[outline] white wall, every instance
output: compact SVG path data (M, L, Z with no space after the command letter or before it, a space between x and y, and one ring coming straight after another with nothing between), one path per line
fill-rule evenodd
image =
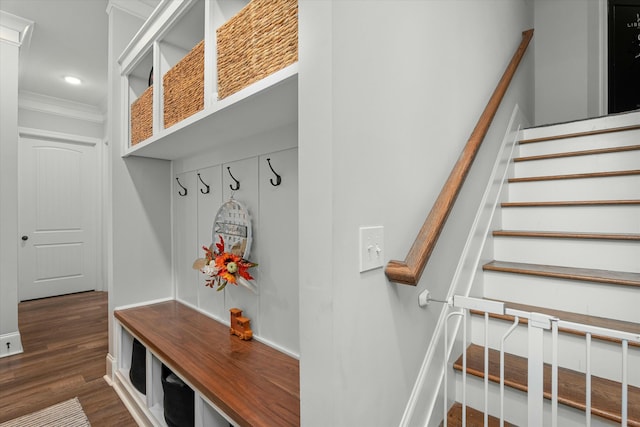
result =
M18 178L18 116L18 86L19 34L15 33L15 41L4 39L11 34L3 31L0 37L0 95L0 357L23 351L18 328L18 214L17 210L18 202L18 191L16 183ZM0 30L6 30L3 25ZM6 343L10 343L9 349Z
M95 138L103 139L105 136L105 115L100 112L94 112L88 113L82 108L90 106L77 105L76 109L64 109L65 100L50 99L51 103L35 102L30 102L19 107L19 126L50 131L72 135L78 135Z
M403 259L520 40L522 31L532 27L533 12L528 1L329 1L300 2L299 159L301 394L302 424L306 426L398 425L439 313L418 308L417 294L427 287L436 298L445 296L513 108L517 103L529 117L533 113L532 52L528 54L498 113L418 287L390 284L381 269L358 273L358 227L384 225L385 259Z
M20 39L19 33L15 43L2 37L1 79L2 121L0 127L2 131L1 156L2 181L5 185L2 189L2 206L0 222L2 226L2 263L0 277L1 304L0 315L0 354L10 353L21 350L18 328L18 247L16 243L18 236L18 184L20 179L18 167L18 127L36 129L63 134L104 139L104 114L96 107L81 104L31 93L18 92L18 78ZM101 162L103 150L103 146L97 146L96 163L92 168L100 180L102 176ZM12 21L21 18L11 17L9 21L2 22L10 25ZM11 342L12 347L7 351L6 342Z
M109 10L109 71L108 116L110 120L107 132L110 150L107 176L111 189L107 206L111 207L106 213L107 233L109 309L110 317L114 308L160 298L173 297L171 263L171 193L172 183L170 161L142 158L122 158L122 110L120 68L117 59L144 21L119 8L117 3L111 3ZM110 332L110 354L114 354L114 334Z
M536 97L535 124L547 124L587 118L605 114L606 96L604 92L604 75L606 67L604 40L606 13L606 9L603 5L604 0L535 0L534 4L535 14L535 53L536 61L535 77Z

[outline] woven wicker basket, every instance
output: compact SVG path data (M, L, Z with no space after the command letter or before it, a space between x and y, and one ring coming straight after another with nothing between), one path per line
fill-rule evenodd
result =
M131 116L130 120L131 132L131 146L135 145L144 140L152 136L153 132L153 121L152 117L153 113L153 85L152 87L147 88L137 100L132 103L130 112Z
M222 99L271 74L298 61L298 37L297 0L252 0L248 5L226 23L217 29L218 98Z
M204 41L201 41L179 62L166 73L163 78L164 110L164 127L167 128L203 109L204 107Z

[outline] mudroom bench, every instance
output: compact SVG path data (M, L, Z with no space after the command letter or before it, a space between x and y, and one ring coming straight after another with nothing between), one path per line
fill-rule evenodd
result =
M162 415L162 387L159 379L163 364L195 391L195 425L280 426L298 426L300 422L299 361L256 340L245 341L229 333L229 327L177 301L176 300L114 311L117 333L120 337L117 379L132 396L134 401L154 425L166 425ZM146 393L139 393L128 381L133 339L138 339L146 349Z

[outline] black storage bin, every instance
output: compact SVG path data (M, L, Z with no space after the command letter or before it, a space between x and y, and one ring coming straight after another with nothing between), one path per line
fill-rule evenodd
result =
M164 408L164 417L169 427L187 427L194 426L194 391L187 385L167 367L163 364L162 369L162 383L164 394L163 402Z
M137 390L143 394L146 394L146 348L138 340L134 338L133 343L131 362L131 367L129 373L129 378L132 384Z

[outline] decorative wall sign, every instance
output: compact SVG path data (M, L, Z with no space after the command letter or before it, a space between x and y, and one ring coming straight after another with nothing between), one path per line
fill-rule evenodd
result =
M609 97L609 113L623 112L640 108L640 0L609 0L609 26L608 31L609 53Z
M252 238L251 218L247 210L243 204L232 198L220 207L215 217L213 226L212 241L217 242L221 236L224 240L228 252L246 259L248 259L250 253Z
M257 294L257 288L250 281L254 280L248 270L258 265L247 260L252 243L251 219L247 210L242 204L232 198L221 206L217 213L214 221L212 238L213 242L210 247L203 246L205 257L194 260L193 268L211 277L204 283L209 287L216 287L218 291L223 290L229 282L235 285L242 285Z

